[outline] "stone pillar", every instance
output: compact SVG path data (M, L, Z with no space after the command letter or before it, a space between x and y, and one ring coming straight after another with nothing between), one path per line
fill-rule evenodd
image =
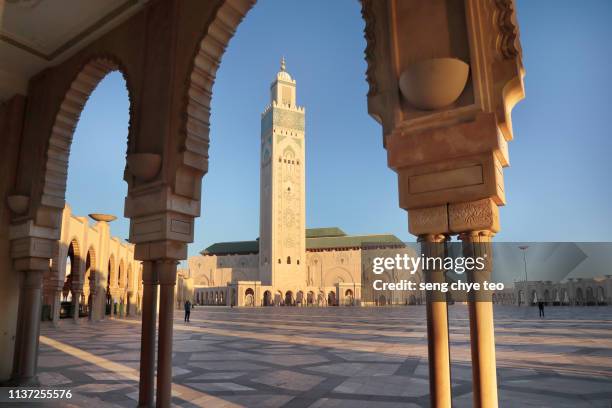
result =
M56 287L54 293L53 303L52 308L52 314L53 312L52 319L53 325L56 326L59 324L60 316L61 303L62 289L61 287Z
M448 317L446 297L441 292L429 293L426 296L427 330L430 397L431 406L437 408L450 408L452 403L450 371L450 359ZM418 236L421 244L421 253L427 257L445 258L445 243L448 236L441 234L426 234ZM424 269L424 278L426 282L445 282L445 274L443 270L430 270Z
M177 272L177 261L173 259L166 259L155 262L157 267L160 287L159 326L157 381L157 407L171 407L172 360L173 321L175 288Z
M155 354L156 322L157 318L158 280L157 271L153 265L153 261L143 261L143 300L142 321L141 344L140 371L139 396L139 407L152 407L154 403Z
M95 321L94 314L97 310L96 306L95 308L94 306L96 302L96 292L92 289L90 289L89 296L87 300L88 304L88 320L91 322Z
M110 289L111 299L111 309L110 318L114 318L116 317L115 302L116 302L115 298L116 294L116 290L113 288Z
M491 293L481 291L476 294L472 293L468 302L469 313L473 385L473 407L478 408L494 408L498 406L494 328L493 311L493 305L491 299ZM492 255L491 240L493 235L491 231L472 231L460 234L460 238L463 243L463 255L475 259L479 257L484 258L486 267L481 271L468 271L468 279L472 282L477 282L482 285L484 281L490 281L492 269Z
M16 347L14 359L13 374L13 382L20 384L28 384L36 382L37 357L38 353L38 340L41 316L42 284L44 269L33 269L22 271L22 278L20 290L20 301L18 315L18 329L16 335Z
M72 304L73 320L75 324L79 324L79 315L80 297L82 293L82 292L81 288L73 288L71 289L72 295Z

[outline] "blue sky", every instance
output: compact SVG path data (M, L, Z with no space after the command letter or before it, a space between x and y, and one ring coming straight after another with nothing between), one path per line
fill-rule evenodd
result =
M297 81L297 103L306 107L307 183L307 227L338 226L350 234L392 233L405 240L414 240L407 231L407 214L398 207L396 174L387 168L380 126L367 115L363 27L357 0L313 1L260 0L239 27L224 56L213 91L211 127L210 169L203 182L202 215L196 222L195 241L189 248L190 256L216 241L247 240L258 237L259 191L259 115L269 101L269 85L278 69L280 56L286 56L288 70ZM592 0L578 3L567 0L517 0L517 5L526 72L526 97L513 111L515 138L510 145L511 167L504 170L508 205L501 210L502 228L496 239L500 241L609 241L612 233L612 162L609 158L612 146L608 120L612 110L612 47L611 2ZM108 212L121 216L127 187L122 178L125 160L128 114L127 92L121 75L113 72L100 83L87 103L76 130L71 151L67 197L75 213ZM112 224L113 233L127 239L130 221L120 218ZM91 162L92 153L103 160Z

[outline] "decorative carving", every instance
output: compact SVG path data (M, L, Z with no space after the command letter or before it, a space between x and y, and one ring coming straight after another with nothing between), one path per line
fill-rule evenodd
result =
M208 166L209 130L210 107L212 95L212 90L218 68L228 42L233 36L237 27L254 4L255 0L222 1L213 21L208 24L192 59L193 63L185 97L184 121L181 129L184 139L182 146L183 158L183 164L206 173Z
M513 0L496 0L495 3L496 7L496 11L494 15L495 20L499 28L499 33L497 37L496 44L498 51L504 58L509 59L517 57L521 58L522 52L519 39L519 32Z
M378 91L375 79L375 53L374 51L376 46L375 31L375 15L373 9L374 0L362 0L362 11L361 9L362 16L365 22L364 37L366 41L365 58L367 64L366 75L366 79L369 85L368 97L376 95Z
M448 209L449 227L452 232L462 232L486 230L494 232L499 231L499 213L497 205L491 199L487 198L482 200L453 204L449 204Z
M409 229L411 233L415 235L432 234L439 234L448 232L448 217L446 205L409 210L408 214L409 218Z

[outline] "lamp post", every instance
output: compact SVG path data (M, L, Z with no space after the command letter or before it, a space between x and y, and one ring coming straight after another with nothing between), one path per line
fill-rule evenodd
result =
M525 302L527 305L528 280L527 271L526 255L526 252L529 247L530 246L524 245L518 247L523 253L524 262L525 280ZM520 298L519 300L519 307L520 305Z

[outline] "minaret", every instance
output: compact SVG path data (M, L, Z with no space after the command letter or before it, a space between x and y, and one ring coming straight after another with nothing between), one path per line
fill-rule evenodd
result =
M283 291L296 289L297 285L304 285L305 279L305 109L296 105L296 82L286 70L285 60L283 56L280 69L270 87L271 101L262 114L261 123L260 215L260 236L259 247L260 279L264 285L272 285Z

